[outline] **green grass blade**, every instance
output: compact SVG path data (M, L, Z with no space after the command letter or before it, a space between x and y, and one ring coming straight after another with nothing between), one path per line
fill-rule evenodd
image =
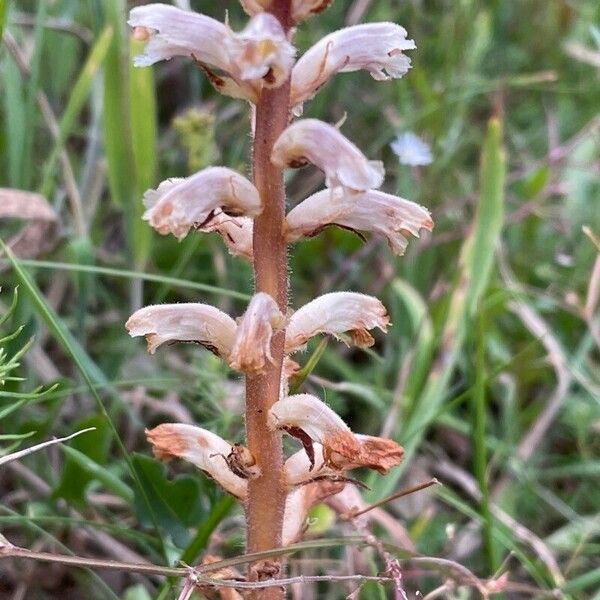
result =
M89 95L95 78L106 57L113 35L112 27L106 27L95 42L69 96L67 104L62 114L59 124L59 133L51 153L45 164L43 180L39 192L46 197L51 196L57 160L66 140L72 132L77 118L84 106Z
M8 10L9 0L0 0L0 39L1 41L6 21L6 17Z

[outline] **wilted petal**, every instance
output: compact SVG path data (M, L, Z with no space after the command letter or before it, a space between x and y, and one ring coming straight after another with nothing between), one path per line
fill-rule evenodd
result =
M433 224L429 211L418 204L390 194L375 190L371 190L358 194L346 195L341 188L333 191L325 190L316 193L299 204L289 212L286 218L286 238L288 242L293 242L316 235L327 226L335 225L357 231L369 231L386 238L390 247L395 254L402 255L408 243L406 236L410 235L418 237L421 228L431 231Z
M378 327L385 332L390 320L385 307L377 298L353 292L333 292L316 298L295 312L290 318L286 330L286 353L292 353L302 348L312 336L322 333L331 334L335 336L345 333L350 335L354 344L365 347L372 345L374 341L368 330Z
M151 65L159 61L166 60L176 56L187 56L225 71L229 70L230 62L223 41L230 35L230 31L223 23L199 13L184 10L171 6L157 3L133 8L130 12L128 24L132 27L145 30L148 41L143 54L135 57L134 64L141 67ZM137 29L138 37L142 37L139 29Z
M305 450L301 450L291 455L284 463L284 473L286 485L290 488L296 487L312 481L317 477L321 477L325 473L334 473L326 466L323 454L323 446L315 442L313 445L313 452L312 461Z
M224 213L218 213L204 226L198 228L198 231L207 232L216 232L221 235L231 255L243 258L250 262L253 262L253 220L248 217L236 217L228 215Z
M311 98L335 73L368 70L375 80L383 80L402 77L410 68L410 59L404 55L402 51L416 48L414 41L406 39L407 31L402 27L392 23L371 23L358 25L339 30L324 37L301 57L293 68L291 100L293 106L298 105Z
M293 123L285 129L276 142L271 157L274 164L281 168L289 167L297 168L311 162L325 173L327 187L332 188L340 186L355 191L362 191L379 187L383 183L384 171L381 161L369 161L356 146L340 133L337 128L317 119L302 119Z
M351 431L341 418L323 402L314 396L307 394L289 396L274 403L269 412L269 426L273 429L280 429L301 440L308 455L311 465L315 462L313 442L319 442L323 447L323 456L325 464L336 467L331 457L339 456L349 460L360 453L360 444Z
M289 493L286 500L284 512L282 536L282 546L287 546L300 540L306 528L306 519L311 508L317 504L330 496L338 493L343 490L346 482L340 481L330 481L324 480L310 483L294 490Z
M167 461L173 458L180 458L192 463L211 477L227 491L240 499L245 499L247 491L247 484L246 480L233 473L227 463L227 458L231 453L234 447L223 439L207 430L187 424L181 424L165 423L145 432L148 440L152 445L154 454L159 460Z
M274 0L240 0L240 4L246 12L248 14L252 16L257 14L269 8Z
M257 216L262 210L260 198L256 189L249 180L233 170L223 167L208 167L189 177L182 179L171 179L163 181L156 190L148 190L144 196L144 202L147 209L143 217L161 234L173 233L178 239L184 238L192 227L204 228L209 225L217 212L223 212L229 215L240 216L238 215Z
M390 469L398 465L402 462L404 455L404 451L403 447L396 443L394 440L372 436L357 434L355 436L360 444L361 450L358 456L351 459L343 468L348 469L359 467L365 467L376 470L382 474L387 474Z
M222 358L228 360L234 342L237 325L234 320L225 313L210 305L195 303L179 303L147 306L135 312L126 323L126 328L132 337L145 335L148 345L148 351L152 354L162 343L179 341L194 342L201 344Z
M292 18L297 22L319 13L329 7L333 0L292 0Z
M235 66L238 77L243 80L262 80L267 87L279 87L288 77L294 63L295 49L287 39L285 32L277 18L267 12L261 12L252 18L246 27L242 32L233 34L224 40L231 62Z
M286 320L279 310L277 304L273 298L265 293L260 292L255 294L249 304L246 312L239 323L230 359L231 366L236 369L254 375L265 372L266 361L273 362L270 346L274 330L282 329Z

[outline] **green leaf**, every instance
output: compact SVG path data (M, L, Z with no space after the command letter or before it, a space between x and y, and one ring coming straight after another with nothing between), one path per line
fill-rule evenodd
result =
M172 480L167 479L165 466L153 459L140 454L134 454L132 461L138 477L142 485L159 527L165 537L171 538L176 545L181 548L186 547L190 540L187 528L196 524L203 519L203 509L200 501L201 495L201 489L198 480L188 475L177 476ZM149 524L149 517L147 507L139 496L136 489L135 502L136 512L141 523Z
M2 35L4 30L8 8L9 0L0 0L0 39L2 39Z

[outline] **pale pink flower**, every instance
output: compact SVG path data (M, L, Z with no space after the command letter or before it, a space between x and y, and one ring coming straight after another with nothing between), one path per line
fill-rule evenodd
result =
M282 328L285 324L285 318L279 310L277 304L273 298L266 293L260 292L253 296L244 315L239 322L235 339L230 357L230 363L233 368L253 375L262 374L265 370L267 361L274 362L271 352L271 340L274 332Z
M144 196L144 203L147 209L143 217L162 235L171 233L179 239L184 238L192 227L203 228L207 227L216 214L220 212L235 216L243 215L252 217L260 214L262 207L260 197L254 185L247 179L233 170L223 167L210 167L184 179L169 179L162 182L156 190L152 189L147 191Z
M235 447L210 431L192 425L184 424L166 423L146 431L146 435L153 448L154 455L160 460L168 461L174 458L180 458L192 463L222 486L225 490L241 500L245 499L247 492L247 481L232 471L228 463L228 459L235 451Z
M213 352L224 360L228 360L234 341L237 327L235 321L225 313L210 305L194 303L151 305L138 310L127 320L126 327L132 337L145 335L148 345L148 350L152 355L162 343L179 341L199 343Z
M280 168L288 167L297 168L312 163L324 172L327 188L343 187L351 191L363 191L379 187L383 181L384 173L383 164L379 161L369 161L356 146L340 133L338 129L322 121L315 119L302 119L293 123L284 130L273 147L272 162Z
M262 80L266 87L279 87L288 77L294 64L295 48L287 39L279 20L269 13L262 12L253 17L243 31L225 38L225 43L231 63L235 65L241 80Z
M320 88L336 73L367 70L376 81L402 77L410 69L410 59L403 54L403 50L410 50L416 47L414 41L406 39L407 33L404 28L396 24L384 22L357 25L336 31L324 37L305 53L298 61L292 71L292 79L291 102L294 107L313 97Z
M133 27L137 38L148 41L144 53L134 59L135 66L148 66L162 60L167 60L175 56L187 56L193 58L204 70L215 88L223 94L256 102L263 86L277 87L286 80L291 70L295 52L277 19L267 14L260 14L253 18L241 33L234 32L225 24L201 14L162 4L151 4L131 9L129 23Z
M204 226L198 227L198 231L207 232L216 232L220 234L228 249L231 255L240 257L250 262L253 262L253 220L248 217L236 217L228 215L224 213L218 213Z
M420 229L432 230L433 224L429 211L418 204L390 194L375 190L371 190L358 194L346 195L341 188L333 191L323 190L314 194L293 208L286 217L286 238L288 242L293 242L316 235L327 226L335 225L355 231L370 231L387 239L390 248L397 255L403 254L408 243L407 235L418 237Z
M292 353L302 348L311 337L321 333L330 334L336 336L347 333L355 345L366 347L372 345L374 341L368 330L376 328L386 331L389 321L385 307L377 298L354 292L333 292L321 296L313 300L299 309L290 317L286 330L286 353Z

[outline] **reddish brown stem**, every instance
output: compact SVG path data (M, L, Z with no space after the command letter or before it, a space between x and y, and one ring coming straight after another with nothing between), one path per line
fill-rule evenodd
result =
M253 158L254 183L262 199L263 213L255 219L253 243L255 291L267 292L276 300L284 315L287 307L288 279L287 250L282 231L285 214L285 190L282 171L272 164L270 158L274 143L288 123L290 86L289 82L276 89L263 91L256 107ZM246 511L247 533L247 552L256 552L280 547L285 499L285 491L282 478L283 458L281 434L268 429L267 418L269 409L279 398L282 365L284 356L284 332L274 335L271 351L274 361L263 375L247 378L246 391L246 424L247 444L261 470L261 476L249 481ZM289 25L290 0L274 0L272 11L287 29ZM284 597L281 588L270 588L255 592L249 597L273 600ZM250 577L256 579L268 575L261 572L261 564L250 569Z

